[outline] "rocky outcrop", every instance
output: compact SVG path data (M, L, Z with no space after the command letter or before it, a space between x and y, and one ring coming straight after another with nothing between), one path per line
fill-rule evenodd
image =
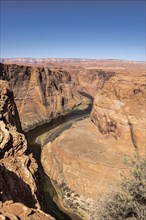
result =
M119 74L109 80L101 90L99 90L95 98L91 115L91 119L98 128L99 131L104 135L109 135L116 139L118 144L124 147L122 143L126 143L132 147L136 150L144 153L145 149L145 145L146 113L146 93L145 74L125 74Z
M29 208L23 204L18 202L14 203L13 201L8 201L4 203L1 203L0 201L0 219L3 220L8 220L6 219L15 220L54 220L54 218L53 218L47 214L46 214L42 211L38 209Z
M72 109L80 103L80 98L78 94L72 90L72 83L70 74L66 71L60 70L52 70L47 67L28 66L12 64L0 64L0 78L5 80L5 79L9 81L12 89L14 93L14 97L15 101L20 117L21 124L23 129L27 130L31 128L40 123L44 123L66 111Z
M126 173L126 167L123 162L125 156L131 156L135 153L132 147L131 149L128 147L122 150L120 147L114 148L109 144L110 139L108 137L104 137L97 129L95 125L88 119L76 123L69 129L64 132L54 141L49 143L43 148L42 153L42 164L46 173L51 179L52 183L56 190L58 196L55 197L56 202L60 208L70 214L71 218L75 220L77 219L94 220L93 216L96 211L97 207L97 201L103 196L105 192L110 192L114 187L116 182L121 178L120 174ZM72 213L76 213L76 217L72 217ZM115 144L113 139L111 143Z
M79 90L84 91L88 93L93 96L95 96L95 95L99 89L102 89L105 83L112 77L116 75L116 73L115 71L101 70L103 69L93 68L86 67L81 70L77 76L77 85L76 85Z
M95 220L95 212L98 217L99 200L104 198L105 193L110 192L117 184L121 177L121 174L127 174L128 170L124 162L125 158L130 158L138 154L143 155L145 152L145 141L146 123L145 101L146 95L145 74L138 74L127 73L123 74L117 74L106 80L104 84L98 91L94 101L92 112L90 118L76 123L69 129L65 131L56 139L52 142L48 143L43 149L42 154L42 164L46 173L50 177L58 196L55 198L58 205L64 210L70 212L71 217L76 220L78 215L81 219ZM77 217L72 217L72 213L76 213Z
M48 215L39 210L43 207L40 189L37 177L37 172L38 168L36 163L31 154L27 154L27 142L23 134L20 132L21 128L17 111L14 101L13 97L13 93L11 92L7 81L0 80L0 218L3 219L49 219L54 219Z
M20 130L21 132L21 127L19 117L14 101L13 97L13 93L10 91L9 86L7 81L0 80L0 144L1 142L0 149L0 159L5 158L8 156L12 156L14 155L19 156L24 155L22 154L26 152L27 147L27 143L25 138L23 134L19 133Z

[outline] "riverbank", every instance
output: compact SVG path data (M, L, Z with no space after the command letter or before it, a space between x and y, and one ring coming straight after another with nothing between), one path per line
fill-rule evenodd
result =
M72 124L76 121L82 120L83 119L89 116L90 113L92 108L92 98L91 100L89 96L88 97L84 96L87 94L82 94L84 99L84 100L83 104L79 106L75 109L67 114L62 115L57 118L51 120L50 122L43 125L40 125L31 130L26 132L25 135L28 141L29 151L33 153L33 155L36 160L38 164L39 170L39 177L43 190L45 204L46 206L45 211L50 214L56 218L56 220L70 220L69 216L60 211L61 207L61 205L57 200L57 194L55 189L50 180L44 172L43 167L42 169L40 154L41 156L41 148L47 143L54 140L57 137L65 130L72 126ZM57 201L53 202L53 197ZM66 209L66 213L69 214L67 210Z

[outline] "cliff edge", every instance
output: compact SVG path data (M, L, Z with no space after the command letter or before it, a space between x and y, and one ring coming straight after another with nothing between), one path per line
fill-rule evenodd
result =
M105 194L111 191L121 179L121 174L127 175L128 170L124 162L125 158L129 159L138 154L143 156L145 153L146 141L145 137L146 127L146 113L145 109L146 91L145 76L143 73L139 74L133 73L118 73L113 76L108 78L97 91L95 97L92 111L89 119L87 119L74 123L72 127L64 132L52 142L48 143L43 149L41 158L44 169L46 173L50 178L57 192L56 203L64 210L70 212L70 216L74 213L78 214L79 219L95 220L95 215L98 216L98 201L103 198ZM78 217L73 217L72 219L76 220Z
M13 94L10 90L9 85L7 81L0 80L0 219L20 219L24 220L29 219L41 220L42 219L47 220L51 220L55 219L41 211L43 207L40 189L39 183L37 177L37 172L38 168L36 163L32 156L27 153L27 142L23 134L20 133L21 129L19 118L15 103L14 104Z
M23 130L28 130L34 127L39 124L45 123L52 119L69 110L71 110L81 102L79 94L73 90L71 76L67 71L54 69L50 69L44 66L33 66L10 64L4 64L0 63L0 79L7 80L10 82L10 85L14 94L14 98L20 117L21 124Z

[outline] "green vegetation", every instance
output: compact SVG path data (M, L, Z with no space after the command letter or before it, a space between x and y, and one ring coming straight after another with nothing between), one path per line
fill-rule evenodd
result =
M130 165L130 171L132 175L129 177L124 177L117 190L110 195L107 196L106 201L107 202L102 202L102 208L100 212L100 215L98 215L98 219L105 220L146 220L146 159L142 158L137 158L133 160L127 165Z

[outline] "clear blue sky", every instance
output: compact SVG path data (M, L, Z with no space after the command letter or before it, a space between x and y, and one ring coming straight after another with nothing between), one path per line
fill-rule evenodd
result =
M104 58L113 59L145 60L145 0L118 0L112 1L98 0L94 1L90 0L86 1L80 0L69 1L33 0L19 0L15 1L11 0L1 0L1 42L1 58L24 57L39 57L78 58L95 58L100 59Z

